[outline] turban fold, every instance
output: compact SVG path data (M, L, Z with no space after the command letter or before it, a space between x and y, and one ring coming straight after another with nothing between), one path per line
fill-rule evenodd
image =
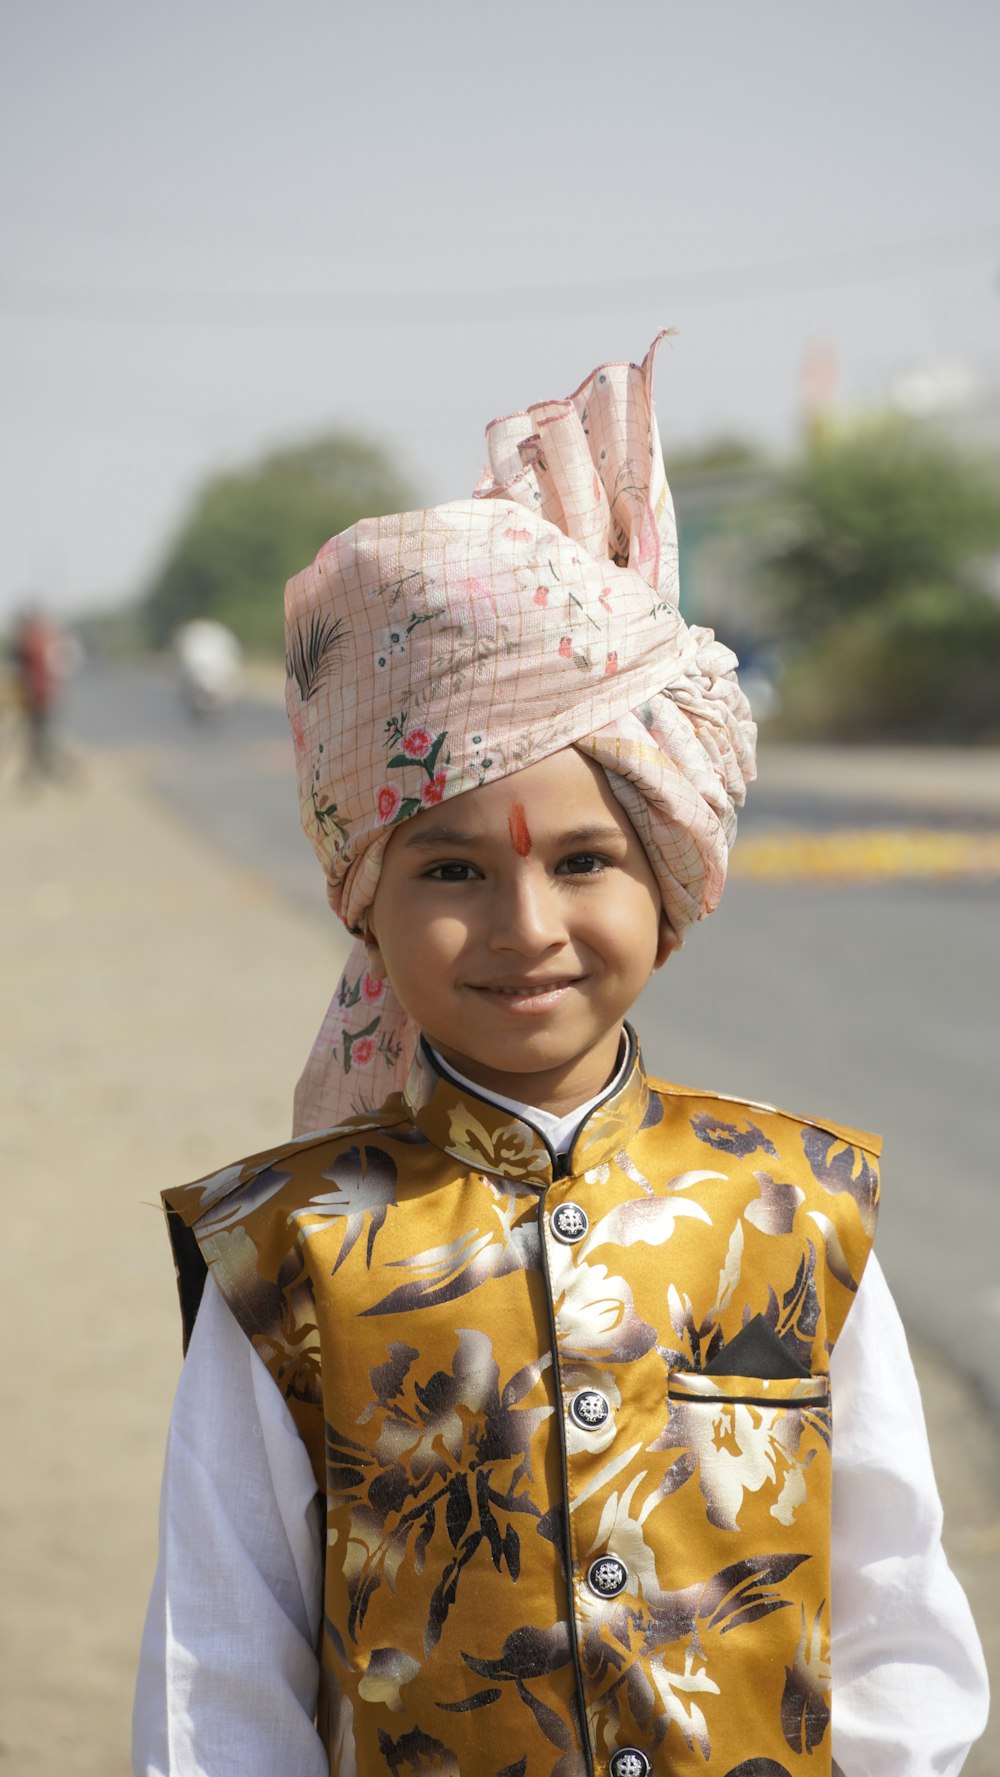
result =
M535 763L570 744L601 766L646 850L675 936L717 906L747 782L754 776L755 728L735 675L736 658L708 629L686 623L680 613L676 527L652 402L653 365L661 333L642 363L601 365L574 394L495 421L486 429L489 467L471 499L359 522L328 542L286 589L287 705L294 738L302 824L325 870L330 904L350 930L359 934L376 892L383 852L396 826L422 810ZM418 1037L388 985L368 976L363 945L355 945L296 1092L295 1133L328 1126L381 1101L403 1082Z

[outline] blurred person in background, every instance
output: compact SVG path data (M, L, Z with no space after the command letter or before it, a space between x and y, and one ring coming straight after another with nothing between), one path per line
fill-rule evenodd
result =
M25 751L22 782L62 778L67 774L67 757L58 740L56 726L59 709L73 664L73 649L61 629L37 607L28 607L17 620L8 655L17 708L22 721Z
M190 714L200 720L221 714L231 703L238 690L242 652L239 641L228 627L214 619L200 618L184 623L174 635L174 650L180 679L181 695Z

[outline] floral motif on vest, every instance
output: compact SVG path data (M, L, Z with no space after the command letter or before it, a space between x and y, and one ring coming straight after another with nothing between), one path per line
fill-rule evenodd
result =
M422 1052L404 1094L373 1118L280 1147L165 1197L174 1222L190 1226L231 1307L280 1387L308 1449L327 1508L321 1729L334 1773L461 1773L463 1777L574 1777L633 1769L682 1777L821 1777L830 1771L829 1679L830 1356L872 1245L877 1195L875 1138L646 1079L637 1050L625 1082L587 1118L562 1173L539 1131L437 1073Z

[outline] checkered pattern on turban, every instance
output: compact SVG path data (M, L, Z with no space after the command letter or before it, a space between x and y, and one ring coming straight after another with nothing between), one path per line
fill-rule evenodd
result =
M400 821L573 745L601 766L650 857L667 917L677 936L717 905L746 784L754 775L755 727L735 676L736 658L708 629L686 624L679 612L676 527L652 402L653 365L660 335L641 364L602 365L571 395L495 421L487 428L489 467L471 499L360 522L331 540L286 589L287 705L295 743L302 821L326 874L330 904L356 934L375 895L384 848ZM418 1036L387 985L371 980L360 943L354 948L296 1092L296 1132L325 1127L381 1100L403 1082Z

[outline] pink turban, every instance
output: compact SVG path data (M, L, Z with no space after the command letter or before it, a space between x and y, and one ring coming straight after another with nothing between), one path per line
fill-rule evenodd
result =
M302 822L327 875L329 903L352 932L359 933L375 895L384 849L396 825L423 809L526 767L571 744L600 765L645 847L675 936L717 906L747 782L754 777L755 727L735 676L736 658L708 629L686 624L679 612L676 527L652 402L652 368L661 333L642 363L601 365L572 396L495 421L486 430L489 466L473 498L360 522L328 542L286 589L287 705L295 743ZM378 1104L404 1082L418 1035L387 984L370 978L361 942L355 945L296 1091L295 1133L324 1128Z

